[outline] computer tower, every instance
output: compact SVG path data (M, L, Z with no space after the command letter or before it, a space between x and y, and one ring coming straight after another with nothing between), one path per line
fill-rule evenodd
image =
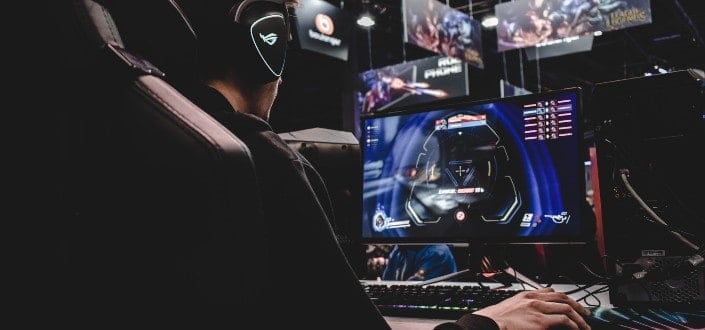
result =
M699 160L705 150L705 76L702 71L693 69L596 84L587 113L594 125L601 208L606 256L604 260L610 276L610 300L614 306L705 306L705 282L703 278L703 263L692 265L687 263L691 256L702 256L705 239L705 172Z

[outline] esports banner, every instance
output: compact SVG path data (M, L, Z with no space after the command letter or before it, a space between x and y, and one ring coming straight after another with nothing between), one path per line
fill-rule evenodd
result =
M350 34L351 20L349 16L339 8L323 0L301 0L300 5L295 8L295 18L297 35L301 48L330 56L346 61L348 58L348 50Z
M593 34L589 34L578 37L571 37L563 39L561 43L546 45L540 45L524 48L524 52L529 60L543 59L553 57L582 52L590 51L592 48L594 38Z
M533 46L545 46L560 43L567 39L590 34L599 31L609 31L647 24L652 22L650 0L516 0L495 5L495 13L499 22L497 29L498 51L502 51Z
M436 0L402 0L404 28L404 41L439 54L459 59L479 68L484 68L481 39L481 32L480 23L468 15L443 4Z
M455 58L443 56L435 56L417 60L366 71L359 74L360 85L358 93L357 108L360 113L380 112L393 107L420 103L448 97L468 95L467 64Z

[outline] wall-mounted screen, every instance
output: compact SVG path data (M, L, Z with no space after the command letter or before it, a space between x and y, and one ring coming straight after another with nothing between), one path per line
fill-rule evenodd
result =
M403 0L402 5L404 28L404 41L436 53L456 58L466 62L475 67L484 68L480 22L466 14L450 7L436 0Z
M359 90L357 106L360 113L368 113L385 111L391 108L432 101L440 99L467 95L469 90L467 79L467 65L458 59L444 56L435 56L406 62L366 71L359 74Z

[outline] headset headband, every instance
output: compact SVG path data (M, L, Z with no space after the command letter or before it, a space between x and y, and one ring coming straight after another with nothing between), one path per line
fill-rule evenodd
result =
M284 5L284 0L243 0L235 3L231 8L229 14L234 20L236 22L240 22L240 18L245 8L250 4L254 2L261 2L259 1L271 2L275 4L279 4Z

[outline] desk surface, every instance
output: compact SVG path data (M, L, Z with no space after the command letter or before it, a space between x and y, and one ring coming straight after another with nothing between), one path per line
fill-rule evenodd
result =
M694 310L688 309L682 310L678 310L663 308L633 308L615 307L617 308L597 307L592 309L592 319L589 321L593 329L641 329L648 330L683 329L705 329L705 310ZM429 330L445 320L419 319L395 317L386 317L393 330Z
M438 319L418 318L408 317L384 316L393 330L429 330L441 323L450 321L446 319ZM599 305L603 307L611 307L609 300L609 295L607 291L593 294L599 301ZM578 286L571 284L554 284L551 287L560 292L566 292L574 289ZM594 287L586 288L586 291L580 291L569 295L576 300L586 295L589 290L591 292L603 286L596 286ZM474 283L470 282L466 283L458 282L440 282L432 285L473 285ZM513 289L531 289L529 286L523 287L520 284L516 284L511 287ZM597 305L598 301L593 298L590 298L589 304ZM408 282L400 282L384 281L379 283L400 283L411 284ZM489 286L501 286L498 284L489 284Z

